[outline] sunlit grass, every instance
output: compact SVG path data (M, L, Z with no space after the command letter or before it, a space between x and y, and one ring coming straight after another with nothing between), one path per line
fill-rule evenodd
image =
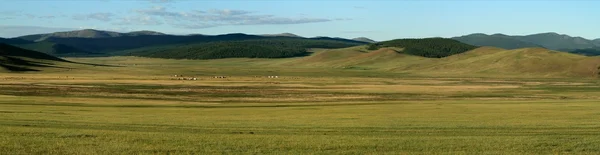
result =
M0 74L0 154L267 154L567 154L600 154L600 86L597 79L523 78L490 77L486 78L419 76L364 70L359 71L327 68L293 68L277 67L261 68L250 64L265 62L248 59L233 60L233 64L222 66L202 61L119 58L82 59L95 63L118 64L125 67L97 67L85 66L79 70L18 74ZM197 81L173 80L173 74L198 77ZM262 75L279 75L279 79L268 79ZM210 78L217 75L229 76L225 79Z

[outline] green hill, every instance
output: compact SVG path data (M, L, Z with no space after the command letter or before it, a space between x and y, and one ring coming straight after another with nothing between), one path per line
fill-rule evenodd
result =
M3 38L0 38L0 43L3 43L11 45L30 50L37 51L55 56L61 57L78 56L85 56L98 55L98 54L82 50L77 48L62 44L54 43L46 41L36 42L24 40L16 38L7 39Z
M526 76L562 76L585 77L591 77L598 76L598 70L600 66L600 57L590 57L550 50L542 48L527 48L510 50L506 50L495 48L480 48L469 52L448 57L436 63L426 67L420 68L422 71L435 72L446 74L480 74L503 75Z
M596 39L594 40L591 41L597 46L600 47L600 39Z
M520 40L501 34L488 35L484 34L479 33L475 34L472 34L464 36L456 37L451 38L454 39L464 43L476 46L486 46L497 47L507 49L515 49L531 47L543 47L540 45Z
M570 53L578 54L582 55L591 56L596 56L600 55L600 47L595 47L597 48L578 49L572 50L565 49L564 51L568 51Z
M367 50L367 46L354 47L341 49L322 50L316 52L310 56L296 59L283 64L288 65L336 68L354 70L376 70L388 72L394 72L418 75L454 77L483 76L539 77L598 77L600 69L600 57L591 57L539 48L526 48L510 50L492 47L482 47L458 54L442 58L429 58L405 54L401 48L381 48L377 50Z
M381 42L376 43L369 45L368 49L375 50L384 47L392 47L403 48L402 52L408 54L432 58L439 58L461 53L477 48L476 46L469 45L452 39L440 38L427 38L423 39L399 39Z
M289 33L282 33L278 34L264 34L259 36L274 37L290 37L301 38L305 38L303 37L295 34Z
M302 56L308 55L307 49L312 48L340 48L361 45L361 43L355 42L350 42L331 40L322 40L295 38L284 37L274 38L232 41L224 41L172 46L165 46L130 50L122 54L127 55L158 58L183 59L208 59L231 58L280 58Z
M12 38L0 38L0 43L11 44L23 44L32 43L31 41L23 40L24 39Z
M59 58L43 53L24 49L10 45L2 43L0 43L0 67L4 71L18 72L21 71L40 71L35 68L50 67L57 67L52 64L59 62L69 62Z
M362 42L344 39L328 38L305 38L283 37L268 37L235 33L237 34L228 34L211 36L203 35L173 36L175 35L159 35L137 36L129 36L105 38L50 38L45 41L47 41L67 45L79 49L95 53L100 53L108 55L114 55L114 52L122 53L123 50L130 50L140 48L144 48L160 46L177 46L189 44L189 45L213 42L233 41L237 41L261 39L285 39L290 38L294 39L315 40L334 41L345 42L352 45L365 44Z
M385 47L375 50L368 50L366 45L339 49L320 50L316 51L311 55L283 64L286 65L296 65L309 66L323 68L338 68L352 70L381 70L386 71L401 66L408 66L425 63L435 60L433 58L429 58L401 53L403 49L399 48L391 48Z
M41 41L43 42L37 42L25 44L16 44L14 45L25 49L36 51L37 51L55 56L62 57L83 56L88 56L99 55L94 53L75 48L67 45L54 43L45 41Z
M550 32L551 33L544 33L522 36L515 36L517 39L541 45L547 48L555 50L562 49L579 49L592 48L596 46L592 41L584 38L578 37L572 37L567 35Z
M543 33L520 36L521 35L508 35L500 34L488 35L480 33L457 37L452 38L462 42L473 45L480 46L491 46L503 48L508 49L513 49L535 47L542 47L554 50L561 50L568 49L565 51L569 51L577 49L582 49L593 48L600 45L597 41L590 40L580 37L573 37L568 35L560 34L552 32Z
M70 31L62 32L58 32L46 34L40 34L30 35L18 37L20 39L32 41L42 41L46 40L50 38L108 38L112 37L133 36L158 35L165 35L165 34L157 32L149 31L136 31L128 33L121 33L117 32L105 31L90 29L83 29L85 30Z

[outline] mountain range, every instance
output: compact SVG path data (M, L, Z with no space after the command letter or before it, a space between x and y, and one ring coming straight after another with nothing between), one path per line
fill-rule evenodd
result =
M68 65L64 60L54 56L131 56L174 59L211 59L234 58L290 58L276 61L282 65L297 66L330 67L344 69L378 70L420 74L452 75L460 74L475 75L504 74L522 76L557 76L598 77L600 72L600 57L592 57L583 55L600 55L597 40L592 40L553 33L549 33L521 36L474 34L452 38L399 39L369 43L368 38L360 38L350 39L330 37L319 37L307 38L287 33L271 35L253 35L237 33L218 35L171 35L151 32L118 34L106 32L97 33L89 30L83 30L91 33L64 33L72 36L47 34L37 35L37 39L33 37L0 38L0 71L37 71L46 68ZM575 49L567 52L551 49L570 49ZM256 61L269 61L266 59L260 59Z
M58 32L46 34L39 34L29 35L18 37L16 38L31 41L43 41L50 38L106 38L115 37L132 36L155 35L166 35L166 34L158 32L150 31L135 31L127 33L123 33L107 31L103 31L91 29L86 29L82 30L62 32Z
M199 49L201 44L216 42L223 42L236 41L236 47L250 42L241 43L238 41L255 40L267 40L271 44L278 43L287 45L291 42L297 42L299 46L292 47L294 48L303 47L316 48L332 42L340 43L344 43L344 46L335 45L335 47L346 47L355 45L370 44L377 43L376 41L363 37L349 39L333 37L318 37L308 38L290 33L254 35L238 33L215 35L172 35L159 32L149 31L137 31L125 33L87 29L82 30L29 35L13 38L0 38L0 43L4 43L30 50L39 51L48 54L61 57L102 56L106 56L137 53L146 49L154 47L167 51L172 50L182 51L182 48L188 48L188 50ZM479 33L449 38L474 46L486 46L497 47L507 49L516 49L534 47L539 47L589 56L600 55L600 39L589 40L581 37L574 37L567 35L552 32L526 35L485 34ZM275 48L269 46L269 49L285 49L279 47ZM212 47L217 47L216 44L208 44ZM223 43L218 47L222 50ZM261 44L261 49L266 44ZM201 49L206 52L206 47ZM308 40L311 44L306 44ZM322 45L317 46L317 43Z
M478 33L462 36L451 38L468 44L479 46L490 46L503 48L508 49L514 49L532 47L540 47L547 48L553 50L558 50L567 52L579 49L587 49L600 47L600 39L590 40L580 37L574 37L567 35L551 32L547 33L543 33L527 35L516 35L494 34L490 35L486 34Z
M198 34L192 35L173 35L150 31L137 31L125 33L87 29L83 30L29 35L13 38L0 38L0 43L5 43L27 49L38 51L60 57L102 56L110 56L123 51L141 48L156 47L163 47L168 46L173 47L181 45L199 44L212 42L235 41L262 39L268 39L272 40L283 39L296 39L295 41L301 42L305 40L319 41L324 42L343 42L347 44L343 47L364 44L368 43L349 39L324 37L307 38L288 33L265 35L253 35L237 33L217 35L202 35Z

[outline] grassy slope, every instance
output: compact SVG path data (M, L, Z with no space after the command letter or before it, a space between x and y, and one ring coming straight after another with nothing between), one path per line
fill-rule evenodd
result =
M386 48L375 51L368 51L361 47L354 47L343 49L329 50L318 52L311 56L292 62L312 66L331 67L355 69L369 69L417 74L430 75L465 76L486 76L494 75L517 76L541 76L558 77L562 76L579 77L594 77L598 76L598 68L600 65L600 57L590 57L548 50L541 48L528 48L512 50L508 50L490 47L483 47L467 52L439 59L426 58L408 55L396 52L400 49L394 49Z
M383 70L395 68L399 66L407 66L416 65L419 63L431 61L431 58L427 58L405 54L397 53L403 49L399 48L383 48L373 51L366 50L366 46L358 46L349 48L328 50L323 50L315 52L312 56L299 59L291 62L293 64L297 64L309 66L331 67L335 68L356 69L372 69Z
M195 60L173 60L127 57L108 58L78 58L70 60L126 66L117 68L95 67L80 68L69 72L15 74L0 74L0 151L12 154L389 154L594 154L600 153L599 115L600 85L596 79L543 79L483 78L445 78L390 76L380 71L362 70L358 73L376 76L367 78L347 74L355 70L314 67L308 69L281 65L302 59L235 59L199 61ZM171 80L173 73L200 77L198 81ZM326 59L368 55L357 49L359 53L336 53ZM251 75L266 75L281 74L279 79L256 78ZM234 75L226 79L207 78L212 75ZM377 55L392 54L382 50L373 52ZM484 54L492 50L483 50L473 54ZM293 76L296 72L303 76ZM18 80L14 77L25 77Z
M517 76L568 76L593 77L598 75L598 66L600 66L600 58L596 57L589 57L544 49L542 48L529 48L510 50L503 50L491 48L483 48L466 53L445 58L436 64L423 70L438 71L450 74L465 73L496 74L511 74Z
M219 75L220 70L235 70L225 74L248 75L267 75L272 73L301 75L305 73L316 74L352 74L357 75L382 74L393 75L408 74L418 76L470 77L491 77L495 76L512 77L597 77L600 64L600 57L590 57L548 50L541 48L531 48L508 50L490 47L483 47L463 53L443 58L426 58L402 53L403 48L383 48L372 51L366 49L367 45L341 49L313 49L311 55L305 57L276 59L244 58L233 58L213 60L172 60L126 57L103 58L93 59L81 59L85 61L92 61L97 64L103 64L107 62L118 66L122 63L131 63L151 65L156 64L174 64L172 65L163 65L145 69L149 72L153 70L169 70L169 74L175 74L183 72L190 72L199 73L203 71L186 68L177 67L179 63L195 66L210 66L215 69L203 74Z

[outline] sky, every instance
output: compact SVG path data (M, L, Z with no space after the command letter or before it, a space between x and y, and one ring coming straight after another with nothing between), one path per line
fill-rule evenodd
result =
M369 1L349 0L247 0L243 1L229 0L61 0L0 0L0 37L15 37L24 35L83 29L93 29L123 32L149 30L172 34L202 34L211 35L232 33L263 34L292 33L306 37L326 36L347 38L366 37L379 41L402 38L451 37L475 33L521 35L549 32L553 32L592 39L600 38L600 1L588 0L575 1L563 0L553 0L549 1L537 0L512 1L508 0L439 0L373 0Z

